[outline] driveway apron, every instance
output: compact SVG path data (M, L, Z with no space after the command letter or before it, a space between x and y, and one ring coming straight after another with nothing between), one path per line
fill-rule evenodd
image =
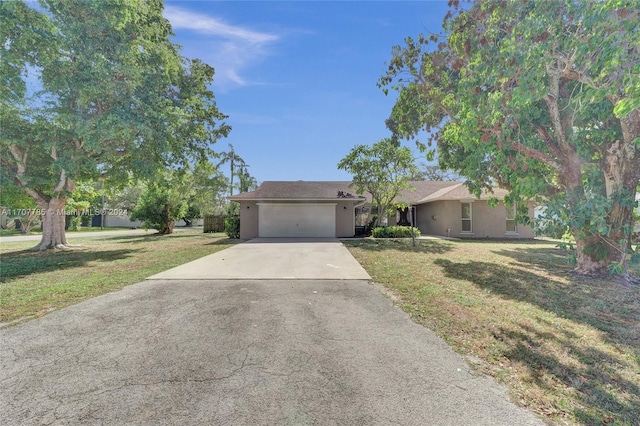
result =
M17 326L0 329L0 425L124 425L517 425L543 425L533 414L509 402L506 390L489 377L475 374L466 362L431 331L415 323L382 294L382 289L368 280L345 248L336 240L291 242L255 240L234 247L131 286L52 313Z

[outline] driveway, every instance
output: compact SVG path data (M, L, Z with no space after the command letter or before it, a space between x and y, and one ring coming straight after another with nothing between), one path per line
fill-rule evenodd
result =
M326 425L431 425L542 425L535 416L509 402L505 390L488 377L474 374L462 359L430 331L418 325L382 295L379 287L363 279L162 279L156 278L98 297L17 326L0 330L0 424L97 424ZM237 245L265 253L260 244L270 244L271 260L281 254L312 252L315 245L321 254L330 241L290 243L261 241ZM322 261L343 267L344 252L336 250L337 259L318 254ZM224 257L207 263L210 272L226 268ZM244 270L255 269L265 263L245 263Z
M326 279L349 280L354 279L367 280L371 278L337 238L256 238L202 258L155 275L148 279L299 279Z

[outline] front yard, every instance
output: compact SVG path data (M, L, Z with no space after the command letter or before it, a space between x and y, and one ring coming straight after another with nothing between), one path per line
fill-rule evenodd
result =
M548 242L510 242L419 240L415 249L408 240L368 240L348 240L344 243L377 283L383 284L388 290L389 296L417 322L432 330L467 358L477 370L491 375L508 386L513 400L555 424L637 425L640 418L640 288L619 283L613 280L581 279L573 275L567 254Z
M128 285L142 281L149 276L226 248L235 243L221 234L204 234L200 231L184 231L167 236L141 235L106 236L71 240L72 244L82 245L71 250L58 253L29 251L38 241L9 243L3 242L0 248L0 326L13 322L43 315L53 310L59 309L102 294L118 290Z

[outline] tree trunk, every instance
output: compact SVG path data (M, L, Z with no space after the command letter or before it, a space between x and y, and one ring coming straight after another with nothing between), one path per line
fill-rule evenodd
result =
M39 200L38 204L42 210L42 237L40 243L33 248L36 250L44 250L58 248L66 248L68 244L66 239L65 230L65 206L67 197L62 198L51 198L48 200Z
M578 274L596 276L607 272L610 261L606 258L599 258L595 254L597 251L597 245L603 243L596 238L592 237L586 237L582 236L579 230L574 230L573 233L576 243L576 259L577 265L575 269Z
M162 227L159 231L160 235L171 234L173 233L174 222L171 218L170 214L171 206L170 204L165 204L164 209L162 215L162 222L161 220Z

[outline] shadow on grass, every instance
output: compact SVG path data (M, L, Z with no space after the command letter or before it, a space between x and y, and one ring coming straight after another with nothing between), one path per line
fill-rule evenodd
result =
M519 248L515 250L492 250L493 253L503 256L512 258L525 268L531 266L544 269L556 274L568 275L572 275L574 267L569 260L569 252L556 248L552 248L548 247L533 248L529 247L525 248Z
M556 279L509 266L498 267L495 263L473 261L457 263L447 259L435 259L434 264L440 266L447 277L472 282L483 290L515 300L533 304L564 318L589 325L601 331L606 341L616 346L623 345L634 349L637 359L628 362L612 353L605 353L595 348L585 349L575 344L580 337L569 331L563 331L554 327L552 332L520 324L520 331L502 329L493 337L508 344L508 348L504 354L508 359L525 364L540 387L551 388L553 384L547 383L550 377L566 386L576 389L576 395L585 406L596 407L603 416L596 418L593 413L574 406L574 415L586 424L609 424L609 416L620 424L635 424L640 407L640 387L616 373L618 366L633 363L632 370L640 368L640 304L632 289L599 280L583 281L572 279L566 280L568 267L563 256L553 253L549 267L549 249L531 249L522 254L500 252L520 259L524 266L545 268L545 272L556 267L566 275L562 278L558 274ZM584 367L569 366L560 359L543 352L544 342L555 341L565 349L572 359L578 359ZM616 396L615 392L629 396L626 401Z
M439 240L424 240L422 239L416 240L416 245L414 248L410 239L364 239L360 240L342 240L343 244L349 247L353 247L368 251L375 251L380 252L389 250L410 251L428 254L444 254L454 249L452 245L453 244Z
M121 243L134 243L141 242L160 241L164 239L180 239L182 240L196 237L201 239L204 234L196 234L198 235L179 233L167 234L153 233L151 234L143 235L114 236L100 237L100 241L109 241ZM219 241L220 239L225 240L230 240L227 238L211 237L212 240Z
M61 251L53 253L49 251L43 252L39 252L31 250L26 250L7 253L2 255L2 266L0 270L0 284L16 278L28 276L34 274L78 267L83 266L90 262L110 262L130 257L136 250L129 250L90 251L78 248L67 251Z
M206 245L234 245L245 241L247 240L243 240L228 238L222 238L206 243Z
M518 324L522 331L507 330L503 328L493 336L497 339L507 343L510 349L502 354L512 361L525 365L533 381L541 388L553 391L560 383L562 387L575 389L574 395L584 406L596 408L598 413L584 409L578 406L573 407L574 414L581 424L596 425L613 423L618 424L633 424L638 418L638 410L640 406L640 387L619 374L612 366L617 366L625 361L620 358L595 348L578 347L574 338L561 336L533 328L524 324ZM540 342L548 342L555 339L554 346L565 348L566 358L578 359L581 364L569 363L544 351Z
M471 261L463 263L456 263L446 259L438 259L433 262L442 268L448 277L470 281L481 288L513 299L533 304L564 318L590 325L604 332L609 341L637 347L640 351L640 330L640 305L637 294L631 289L610 283L595 280L587 281L570 280L566 282L542 276L538 274L504 266L499 268L493 263Z

